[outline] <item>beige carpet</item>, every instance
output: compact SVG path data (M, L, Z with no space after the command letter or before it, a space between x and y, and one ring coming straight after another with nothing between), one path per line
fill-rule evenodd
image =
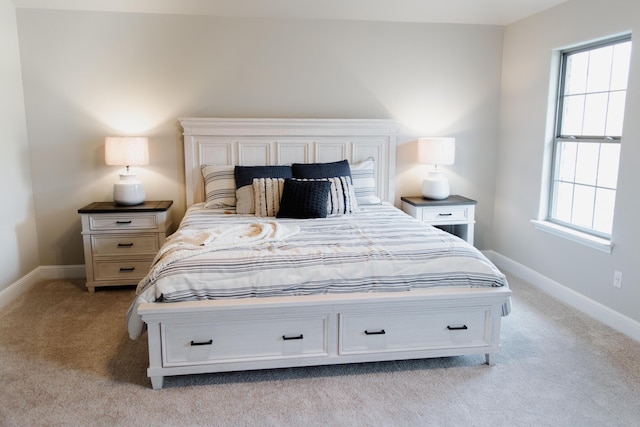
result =
M513 296L513 313L504 319L502 334L503 349L494 368L483 364L485 356L477 356L188 376L167 378L163 390L153 391L146 376L147 358L146 335L139 341L129 341L123 317L134 295L132 288L101 290L89 295L81 281L49 281L40 284L0 312L0 426L55 426L176 426L221 425L296 426L319 425L350 426L640 426L640 344L555 301L521 280L510 277Z

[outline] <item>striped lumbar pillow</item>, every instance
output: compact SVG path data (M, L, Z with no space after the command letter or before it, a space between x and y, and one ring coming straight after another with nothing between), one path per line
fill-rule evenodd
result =
M255 210L255 216L264 217L275 217L279 211L282 194L284 186L284 178L253 178L253 191Z
M336 215L347 214L355 212L358 210L357 201L353 186L351 183L351 178L347 176L340 176L342 177L327 178L331 183L328 202L328 215Z

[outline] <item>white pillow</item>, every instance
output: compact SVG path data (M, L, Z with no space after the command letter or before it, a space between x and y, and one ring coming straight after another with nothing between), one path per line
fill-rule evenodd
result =
M205 186L205 207L219 209L235 209L236 205L236 190L233 165L202 165L201 170Z
M373 157L370 157L365 160L351 165L350 166L352 182L354 189L358 205L362 205L381 204L381 199L376 195L375 161Z
M264 217L275 217L279 211L280 205L280 201L282 196L284 185L284 178L253 178L253 197L255 204L255 216Z

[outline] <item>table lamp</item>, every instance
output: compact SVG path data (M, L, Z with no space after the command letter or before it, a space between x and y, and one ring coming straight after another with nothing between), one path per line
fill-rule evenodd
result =
M142 182L136 178L136 174L130 170L130 166L146 165L149 163L148 142L148 137L107 137L105 140L105 161L107 165L126 166L126 170L120 173L120 180L114 183L113 194L113 199L115 203L122 205L135 205L143 203L145 199L145 194Z
M423 181L422 192L423 197L430 199L440 200L445 199L450 195L450 189L447 177L440 171L439 166L454 164L455 156L455 138L419 138L418 143L418 159L420 163L434 166L434 170L429 172L428 177Z

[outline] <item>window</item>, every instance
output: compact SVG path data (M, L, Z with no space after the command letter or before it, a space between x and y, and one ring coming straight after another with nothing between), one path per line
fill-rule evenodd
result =
M548 216L547 221L600 238L610 239L612 231L620 149L631 48L629 36L562 52L556 125Z

